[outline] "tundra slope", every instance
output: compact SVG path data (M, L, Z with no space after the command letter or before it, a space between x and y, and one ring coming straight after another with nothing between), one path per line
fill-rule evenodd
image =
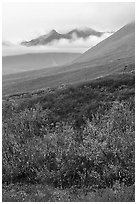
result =
M37 71L26 72L18 74L12 75L8 75L3 77L3 95L24 92L32 91L37 89L41 89L49 87L58 86L63 83L67 84L71 84L90 80L111 74L121 71L130 71L134 70L135 62L135 24L136 23L132 22L119 30L111 36L100 43L86 52L79 58L74 61L71 65L65 66L56 67L48 68Z
M116 60L120 58L124 58L128 57L135 56L135 23L133 22L131 23L126 25L119 30L115 33L109 37L92 48L87 51L81 56L79 58L74 61L77 63L81 63L98 59L101 63L101 59L106 59L107 61Z
M34 53L18 55L8 56L4 56L2 59L2 65L3 69L2 71L3 75L8 74L13 74L21 72L38 70L49 67L53 67L69 64L75 59L81 55L80 53L65 53L59 52L61 53L52 52L54 53Z

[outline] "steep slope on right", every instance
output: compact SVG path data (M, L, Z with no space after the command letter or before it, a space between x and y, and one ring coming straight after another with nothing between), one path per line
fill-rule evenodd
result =
M95 59L102 60L100 59L104 60L105 59L111 61L111 60L115 60L119 58L134 57L135 55L135 22L131 22L123 27L115 33L108 38L104 40L92 48L87 51L81 56L75 60L75 63L83 63L88 61L97 60Z

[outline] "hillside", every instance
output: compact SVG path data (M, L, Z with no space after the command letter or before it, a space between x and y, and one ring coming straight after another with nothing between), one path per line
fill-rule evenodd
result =
M74 69L74 67L69 67L73 69L69 71L64 69L68 67L60 67L56 69L54 68L42 70L40 70L40 72L36 71L23 73L10 76L9 75L3 77L3 96L6 95L23 92L34 91L40 89L45 89L48 87L54 87L59 86L63 84L75 84L80 82L89 81L99 77L101 77L114 73L124 71L124 72L128 72L134 70L135 66L135 65L132 58L128 58L120 60L119 60L109 64L98 66L93 67L82 64L81 68L79 65L79 69Z
M135 103L134 99L135 93L135 77L133 73L118 73L89 82L81 83L74 86L65 86L36 91L22 94L15 94L10 97L5 97L3 101L2 122L3 120L3 163L2 167L3 179L3 201L18 202L26 201L37 202L61 201L64 202L76 201L99 202L130 202L135 200L135 109Z
M96 59L100 60L100 58L102 58L111 61L109 60L114 60L128 57L135 56L135 23L133 22L131 23L126 25L109 37L92 48L87 51L74 62L81 63L94 60Z
M38 71L30 72L24 72L24 73L8 75L3 77L3 95L15 93L32 91L38 89L42 89L44 88L58 86L62 84L74 84L83 81L93 80L93 79L111 74L117 72L124 71L126 72L134 70L135 66L135 36L134 23L125 26L118 31L110 37L105 40L89 50L85 53L73 63L67 66L54 67L50 68L42 69Z
M71 64L67 66L54 67L38 70L8 75L4 75L3 80L3 108L2 112L3 132L3 157L2 174L3 184L3 201L20 202L24 201L29 202L51 202L66 202L84 201L91 202L130 202L135 200L135 76L134 72L135 66L134 57L134 53L130 52L129 56L125 53L112 60L112 55L108 56L103 56L95 60ZM127 37L127 33L124 28L123 35ZM130 50L130 44L126 47ZM116 49L121 52L120 48ZM120 42L127 42L122 40Z
M2 57L2 73L5 74L10 74L27 71L34 70L39 70L43 68L59 66L70 63L79 56L82 55L79 53L34 53L30 54L18 55L8 56Z
M2 202L69 202L82 202L86 203L113 202L135 202L135 170L135 151L135 118L135 29L135 2L91 2L87 1L71 2L28 2L15 2L11 4L7 1L3 5L2 13L3 17L2 26L2 135Z

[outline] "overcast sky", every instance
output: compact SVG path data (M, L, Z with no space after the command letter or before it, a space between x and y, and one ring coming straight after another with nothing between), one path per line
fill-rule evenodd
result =
M38 36L46 33L55 28L59 32L64 32L74 28L81 27L89 27L95 29L99 31L113 31L117 30L129 22L134 20L135 12L134 3L107 3L109 2L103 3L52 3L23 3L3 3L3 21L2 25L3 27L2 32L3 40L14 42L18 42L24 40L29 40Z

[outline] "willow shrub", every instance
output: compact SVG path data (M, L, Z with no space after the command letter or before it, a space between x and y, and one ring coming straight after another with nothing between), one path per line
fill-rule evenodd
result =
M134 159L135 155L134 124L134 108L131 108L130 103L119 102L115 101L110 110L106 114L101 116L97 114L90 121L86 118L86 125L80 131L76 131L72 126L71 123L58 123L53 129L49 128L49 120L48 116L50 110L42 110L40 106L38 106L34 109L26 109L20 113L13 114L12 117L3 121L3 182L15 182L19 181L36 183L34 182L49 182L58 187L63 188L75 186L80 187L89 186L92 188L101 188L113 186L116 182L123 183L130 186L134 183Z

